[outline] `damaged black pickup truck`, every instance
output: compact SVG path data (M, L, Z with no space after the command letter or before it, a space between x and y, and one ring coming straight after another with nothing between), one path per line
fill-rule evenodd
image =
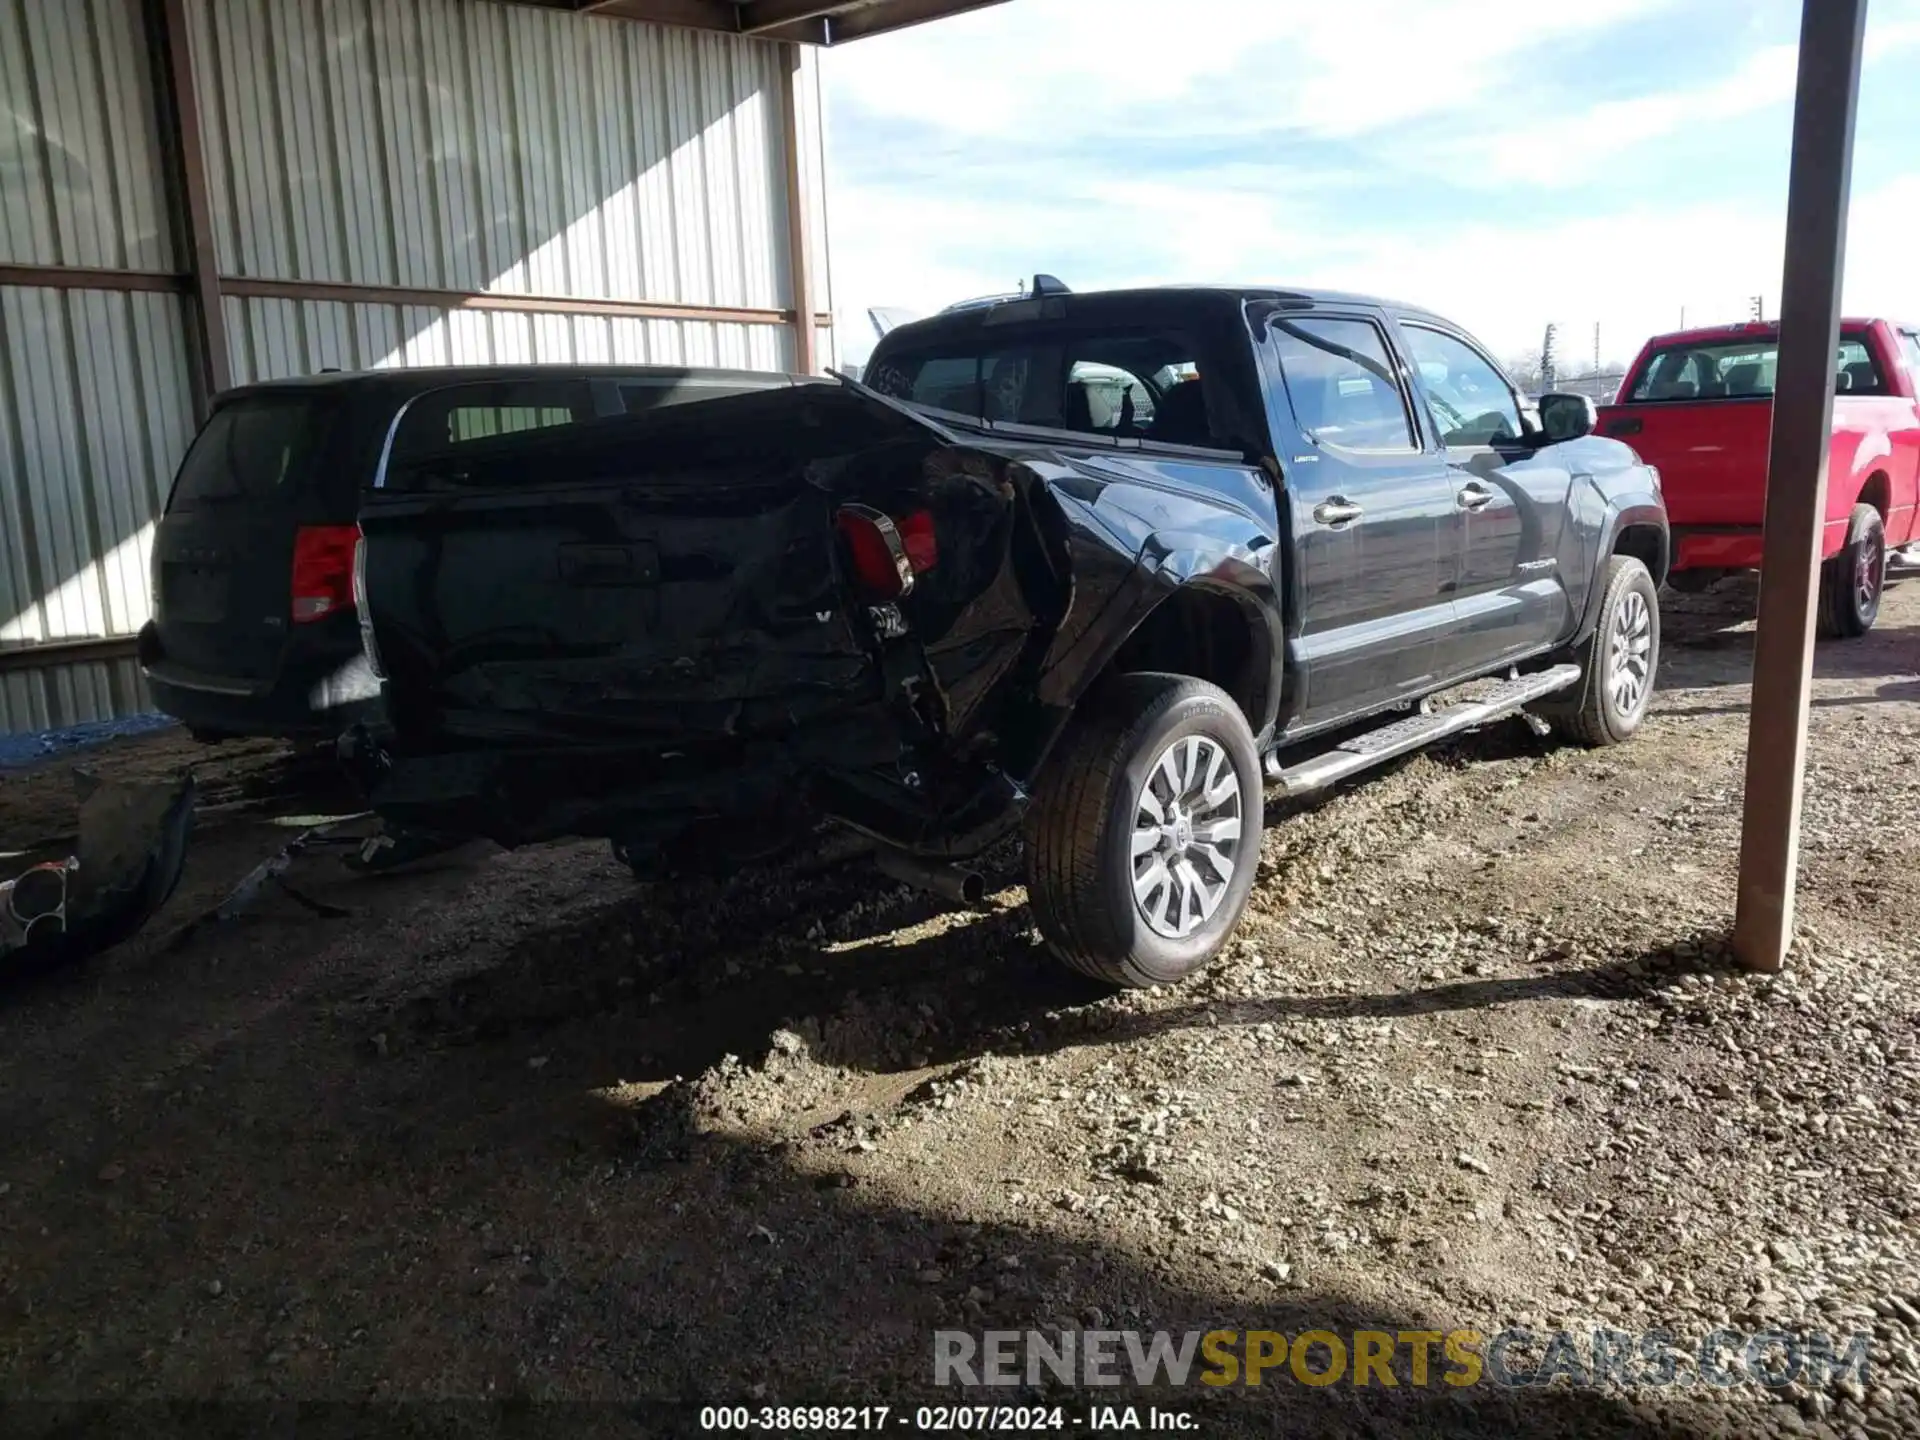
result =
M1023 825L1032 905L1040 931L1063 960L1115 984L1179 981L1218 951L1243 911L1258 863L1265 786L1308 792L1435 739L1526 710L1586 745L1624 741L1641 725L1654 687L1668 533L1657 477L1622 444L1592 435L1590 402L1553 395L1531 410L1475 341L1433 314L1356 296L1276 290L1174 289L1073 295L1044 280L1032 295L956 311L889 333L860 383L822 382L473 443L387 465L363 504L355 580L365 648L384 685L386 722L342 742L380 810L395 821L521 843L565 834L606 836L642 874L695 861L729 866L835 820L879 841L894 873L937 879Z

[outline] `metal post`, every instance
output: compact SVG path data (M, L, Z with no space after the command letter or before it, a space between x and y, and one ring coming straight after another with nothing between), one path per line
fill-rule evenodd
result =
M782 83L792 305L795 317L795 371L804 374L815 374L819 369L810 218L806 203L807 189L801 134L804 51L798 43L786 45L788 64L782 68Z
M161 140L171 173L169 190L176 213L176 234L185 249L190 282L189 333L197 361L194 378L196 412L204 420L212 396L230 385L231 367L222 306L222 295L184 0L148 0L150 24L156 37L154 84L160 110Z
M1791 941L1818 574L1822 549L1848 197L1867 0L1804 0L1787 216L1787 235L1780 309L1780 339L1769 465L1734 948L1744 968L1768 973L1781 969Z

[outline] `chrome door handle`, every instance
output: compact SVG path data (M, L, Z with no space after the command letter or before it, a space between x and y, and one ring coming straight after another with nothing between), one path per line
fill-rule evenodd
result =
M1324 525L1339 526L1357 519L1363 514L1362 507L1347 501L1343 497L1335 496L1317 506L1312 513L1315 520Z
M1478 482L1473 482L1462 488L1458 493L1457 499L1460 505L1469 510L1478 510L1492 503L1496 497L1492 491Z

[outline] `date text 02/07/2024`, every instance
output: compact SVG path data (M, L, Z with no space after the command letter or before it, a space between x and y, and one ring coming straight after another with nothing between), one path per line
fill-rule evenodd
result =
M1199 1421L1190 1413L1153 1406L1095 1405L1081 1411L1058 1406L935 1405L912 1408L885 1406L761 1406L705 1406L700 1413L700 1429L717 1432L878 1432L903 1429L919 1433L1015 1433L1068 1431L1181 1433L1194 1431Z

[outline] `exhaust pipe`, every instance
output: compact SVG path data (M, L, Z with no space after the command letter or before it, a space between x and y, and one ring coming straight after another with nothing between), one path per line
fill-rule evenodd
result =
M875 856L876 867L889 878L970 907L977 907L985 903L985 878L977 871L954 865L927 861L900 851L882 848Z

